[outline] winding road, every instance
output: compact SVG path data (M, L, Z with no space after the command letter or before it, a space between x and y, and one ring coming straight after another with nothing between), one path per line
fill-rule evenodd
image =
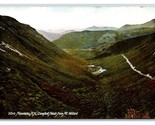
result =
M135 68L136 67L132 65L132 64L124 54L121 54L123 58L124 58L131 68L133 70L139 74L148 78L152 80L155 80L155 78L154 78L149 74L145 74Z

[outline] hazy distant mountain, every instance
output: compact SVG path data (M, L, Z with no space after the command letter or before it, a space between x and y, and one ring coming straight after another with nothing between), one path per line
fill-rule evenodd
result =
M48 30L45 32L50 32L54 33L63 34L71 32L79 31L78 30L70 29L58 29L56 30Z
M61 37L61 34L57 33L54 33L41 30L39 30L37 31L50 41L56 40L57 39Z
M105 26L107 27L103 27L91 26L93 27L89 27L84 30L93 31L97 31L110 30L117 30L117 28L113 27L109 27Z
M52 31L54 32L50 31L39 30L37 31L41 34L47 39L52 42L53 41L60 38L61 36L67 33L74 32L74 30L69 30L57 31L59 32L55 31L57 32Z

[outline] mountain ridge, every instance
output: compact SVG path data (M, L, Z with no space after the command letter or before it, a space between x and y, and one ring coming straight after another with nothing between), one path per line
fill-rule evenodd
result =
M150 27L155 27L155 19L153 19L151 20L141 24L127 24L121 27L119 30L128 30L136 28Z
M91 31L98 31L111 30L116 30L118 29L114 27L102 26L98 27L100 26L90 26L92 27L85 28L84 31L86 30Z

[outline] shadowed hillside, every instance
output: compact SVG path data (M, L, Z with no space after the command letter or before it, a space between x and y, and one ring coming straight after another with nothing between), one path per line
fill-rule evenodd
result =
M72 57L51 43L41 35L34 29L28 25L22 24L16 20L10 17L4 16L0 16L0 72L0 96L1 118L28 118L25 116L17 116L19 117L12 116L8 116L7 112L15 112L19 111L23 112L30 111L38 111L42 112L47 111L79 111L79 116L77 117L82 117L83 107L78 98L76 93L72 89L85 87L94 85L94 80L90 78L86 75L87 72L85 68L87 64L87 62ZM78 116L72 116L75 118Z
M142 113L148 113L152 119L155 115L154 100L155 92L154 88L155 82L155 49L154 51L155 45L155 33L152 33L152 34L141 36L126 40L116 43L107 49L110 51L109 55L103 55L92 61L94 64L99 65L106 68L108 70L107 71L100 80L99 84L100 86L99 92L101 97L100 100L102 103L98 105L103 105L106 107L107 113L107 117L110 118L124 118L124 117L127 112L127 110L134 109L139 111ZM135 72L126 61L123 57L122 55L123 53L133 66L138 72ZM143 73L141 74L146 74L146 76L140 74L139 72ZM101 111L97 111L99 112L97 113L101 115ZM137 116L135 118L141 118L143 117ZM131 115L130 118L132 118Z

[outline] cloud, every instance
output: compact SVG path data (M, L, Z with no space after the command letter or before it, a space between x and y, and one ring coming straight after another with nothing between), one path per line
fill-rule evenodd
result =
M143 23L152 19L155 17L155 7L126 7L70 7L65 6L63 7L2 7L0 8L0 12L2 15L6 15L11 16L15 18L21 22L24 23L28 24L37 29L49 30L64 29L77 29L84 28L96 25L97 26L111 26L120 27L125 24L134 24Z

